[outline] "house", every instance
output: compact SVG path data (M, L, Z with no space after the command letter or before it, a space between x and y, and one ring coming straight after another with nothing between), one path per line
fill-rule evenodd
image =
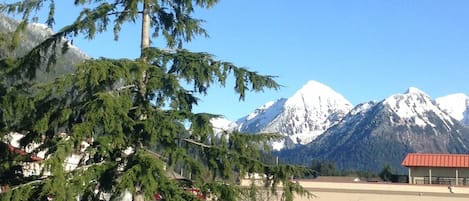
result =
M35 150L42 144L38 143L31 143L24 147L20 146L20 140L26 135L19 133L11 132L4 136L0 141L7 146L9 151L16 154L24 156L29 156L29 161L21 162L22 170L22 174L26 177L36 176L45 177L51 176L51 173L48 171L44 171L44 166L42 162L47 159L46 154L47 150L43 150L36 153L35 154ZM81 160L88 160L89 156L85 152L86 148L88 148L92 142L93 141L82 141L79 151L70 155L70 156L65 159L64 164L64 169L67 171L71 171L77 168ZM61 134L64 138L68 139L66 134Z
M469 186L469 154L441 154L419 153L410 153L403 159L402 166L408 167L409 184L436 184L454 186L452 185Z

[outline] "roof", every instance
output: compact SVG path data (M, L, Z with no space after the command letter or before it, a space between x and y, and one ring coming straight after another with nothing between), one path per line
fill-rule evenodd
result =
M409 153L402 162L402 165L406 167L437 167L458 168L469 168L469 154L441 154L419 153Z
M30 154L25 151L19 148L17 148L9 144L7 144L8 148L8 150L12 153L13 153L23 156L28 156L26 155ZM32 161L41 161L43 160L40 156L39 158L36 154L32 154L29 156Z

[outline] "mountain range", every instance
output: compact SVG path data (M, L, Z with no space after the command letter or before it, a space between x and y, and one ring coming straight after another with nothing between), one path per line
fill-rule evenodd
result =
M341 95L327 86L315 81L309 81L289 99L281 98L274 102L270 102L259 108L250 114L236 121L238 131L253 133L263 133L276 132L284 134L289 137L282 142L274 144L274 149L281 149L289 144L306 144L312 141L330 127L338 123L352 107L352 104Z
M325 85L315 81L310 81L289 98L282 98L264 105L236 121L231 123L229 129L252 133L275 132L285 135L285 141L272 143L273 148L280 151L275 153L287 163L298 163L308 165L313 159L326 161L335 163L338 168L345 169L367 170L378 171L387 164L399 172L406 172L400 164L407 153L414 152L439 153L469 153L469 98L464 94L453 94L443 97L433 99L424 92L414 87L410 87L405 93L392 95L381 101L372 101L359 104L354 107L341 95Z
M423 92L415 88L410 88L406 93L393 95L379 102L369 102L360 104L355 107L336 125L330 128L314 141L305 146L280 153L281 157L291 163L305 163L304 159L326 160L335 163L339 168L346 169L367 170L378 171L386 165L390 165L395 170L402 173L406 171L400 164L407 153L413 152L432 153L469 153L469 129L439 106L440 105Z

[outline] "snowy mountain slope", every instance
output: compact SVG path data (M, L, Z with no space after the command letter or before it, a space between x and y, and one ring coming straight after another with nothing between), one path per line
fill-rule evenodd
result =
M264 127L274 121L277 116L281 114L285 110L284 106L287 99L281 98L276 101L272 101L265 104L257 109L253 112L248 115L237 120L236 123L240 131L256 133L260 132Z
M339 168L378 171L386 165L391 165L393 170L405 171L400 164L406 153L413 152L442 153L469 153L469 130L463 127L461 123L440 109L428 95L416 88L411 87L406 93L393 95L380 102L370 102L357 105L337 124L333 126L311 143L306 146L283 152L282 158L290 162L305 164L313 158L335 162Z
M238 130L243 132L258 133L277 132L289 137L295 144L307 144L313 140L331 126L335 124L352 108L352 104L341 95L329 87L316 81L309 81L291 97L287 99L283 98L273 102L269 102L252 113L240 119L236 122L238 125ZM281 144L273 148L279 149L283 148Z
M448 115L439 108L429 96L422 91L414 87L410 87L405 94L400 94L394 95L386 99L383 103L387 105L392 111L400 117L401 122L393 122L398 124L407 123L409 121L416 125L424 127L428 125L432 127L436 127L430 120L427 114L430 112L432 112L440 118L444 120L450 124L452 124L451 116ZM448 127L451 125L447 125Z
M23 56L27 53L34 47L54 33L47 25L35 23L28 24L27 29L21 33L21 41L16 48L13 49L8 45L8 41L11 41L13 33L20 22L16 20L0 14L0 37L3 37L4 43L0 44L0 58L11 57L19 57ZM60 75L74 71L74 65L90 58L84 53L64 38L58 46L57 44L56 50L57 56L55 65L54 65L48 70L45 65L40 67L37 71L36 79L39 81L44 81L51 80ZM67 44L68 50L65 54L61 54L64 44Z
M236 123L231 121L227 119L222 117L217 117L219 118L214 118L210 120L211 125L212 124L214 132L215 133L217 134L225 131L228 132L229 132L233 130L237 127Z
M456 93L458 94L453 94L442 97L437 98L434 100L438 103L437 104L441 109L449 114L454 118L458 120L464 124L464 125L469 126L469 97L466 95L462 93Z

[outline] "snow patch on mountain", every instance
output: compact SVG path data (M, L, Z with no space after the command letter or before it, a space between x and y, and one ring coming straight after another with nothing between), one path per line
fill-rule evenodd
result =
M214 118L210 119L210 123L211 123L214 130L214 133L220 133L225 131L229 132L233 130L237 127L236 123L229 120L223 117L217 117L219 118Z
M469 97L466 95L462 93L458 93L456 94L452 94L445 96L437 98L434 100L436 101L438 106L444 111L450 115L455 119L461 122L465 125L469 125Z
M44 38L52 35L53 34L54 34L53 30L48 26L44 24L38 23L32 23L28 25L30 26L29 27L36 30L39 33L37 34L41 34Z
M272 101L265 104L257 109L253 112L246 116L236 121L239 131L252 132L256 133L260 131L264 126L270 124L278 115L284 111L284 106L287 99L281 98L276 101Z
M349 112L349 115L352 116L358 115L364 113L373 107L379 102L375 101L370 101L368 102L362 103L358 105Z
M275 104L277 102L273 101L269 101L271 102L268 102L247 116L245 120L251 120L255 118L264 112L269 108ZM268 116L274 116L272 115L265 115ZM275 111L274 109L274 113L275 115ZM279 109L281 109L280 107Z
M272 150L279 151L285 148L285 140L281 140L279 141L275 141L271 143L272 149Z
M352 109L341 121L343 121L340 123L345 123L345 124L359 121L366 115L369 110L376 106L379 102L375 101L370 101L368 102L367 102L359 104Z
M412 120L415 124L423 127L429 125L435 128L435 125L428 119L427 112L434 112L439 118L443 119L447 122L452 123L450 116L445 114L432 100L426 93L414 87L410 87L405 94L398 94L388 97L383 103L388 105L391 111L398 115L402 119Z
M54 34L54 31L48 25L40 23L28 23L27 28L30 31L23 32L21 37L23 39L19 45L20 49L28 49L28 50L37 45L41 42ZM0 32L9 32L11 33L15 31L17 27L20 23L20 21L0 14ZM62 38L62 42L61 40L60 43L67 43L68 47L76 55L82 58L81 60L91 58L87 54L82 51L77 47L73 45L72 41L67 40L66 38Z

